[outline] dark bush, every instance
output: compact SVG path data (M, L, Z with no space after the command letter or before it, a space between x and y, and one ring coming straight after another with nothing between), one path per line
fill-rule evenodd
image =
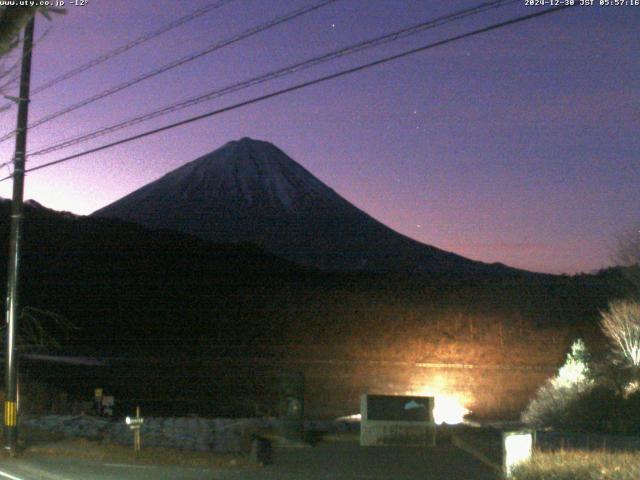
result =
M569 430L578 431L606 433L620 431L621 415L624 410L623 405L625 400L613 390L603 386L595 386L577 396L566 405L566 409L563 416L565 423L559 427Z
M640 434L640 392L635 392L625 398L611 387L600 385L596 385L586 390L579 392L566 388L554 389L547 385L538 392L523 416L531 425L540 428L550 427L557 429L580 432L605 433L636 435Z
M621 416L621 425L623 433L636 435L640 434L640 391L636 391L625 399L623 403L623 410Z

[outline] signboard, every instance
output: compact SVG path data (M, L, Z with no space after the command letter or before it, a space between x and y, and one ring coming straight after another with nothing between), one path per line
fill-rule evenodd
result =
M94 400L93 404L95 413L100 416L101 414L102 416L102 405L103 389L101 388L95 388L94 391Z
M113 409L115 402L115 401L113 396L102 396L101 407L102 405L102 415L107 416L112 416L113 414Z
M410 396L373 395L365 394L361 398L361 426L360 445L365 446L386 445L423 446L435 446L435 424L433 415L434 397Z
M368 420L391 421L428 422L433 422L433 397L405 396L367 395L367 409L366 414Z

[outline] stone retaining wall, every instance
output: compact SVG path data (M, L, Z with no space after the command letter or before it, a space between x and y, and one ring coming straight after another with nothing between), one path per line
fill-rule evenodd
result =
M145 419L141 430L143 445L185 449L200 451L225 452L247 452L251 439L251 435L261 429L273 428L275 421L258 419L208 419L196 417L168 418L150 417ZM129 445L133 443L133 434L124 421L108 420L100 417L60 415L22 417L21 425L62 434L66 436L100 440L106 443Z
M141 431L143 445L223 453L249 452L252 434L263 431L275 431L277 427L277 419L248 418L240 419L218 418L210 419L198 417L149 417L144 419ZM21 416L21 425L61 434L70 437L86 438L101 441L105 443L129 445L133 445L133 434L123 419L111 419L82 415L43 415L39 416ZM334 433L340 431L357 430L359 424L351 422L316 422L307 421L304 428L309 431Z

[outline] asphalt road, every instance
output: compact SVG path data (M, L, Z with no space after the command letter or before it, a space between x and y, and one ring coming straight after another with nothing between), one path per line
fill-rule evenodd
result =
M115 464L102 463L56 457L34 457L27 459L13 459L0 462L0 480L19 480L135 480L146 479L169 480L212 480L216 478L211 470L199 469L189 469L177 467Z
M497 473L470 455L452 445L445 445L434 448L392 448L384 447L362 448L352 443L328 443L306 448L277 449L274 453L275 464L264 468L222 469L207 469L166 466L132 465L102 463L55 456L30 456L26 458L0 460L0 480L140 480L144 479L163 480L377 480L492 480L499 478Z

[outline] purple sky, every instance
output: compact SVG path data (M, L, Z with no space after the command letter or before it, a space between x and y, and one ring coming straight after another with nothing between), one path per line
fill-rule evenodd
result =
M554 273L590 271L610 264L616 235L640 221L640 7L578 7L472 38L180 128L28 175L25 195L53 208L86 215L185 163L243 136L271 141L348 200L396 230L415 239L477 260ZM481 2L425 0L339 0L334 4L226 48L32 130L29 135L29 151L213 89L358 41ZM32 98L30 116L32 121L120 82L303 5L314 0L237 0L223 7ZM210 2L206 0L90 0L85 7L69 6L67 15L50 23L39 17L36 37L51 28L35 49L33 69L33 87ZM30 159L31 166L328 73L541 8L525 6L522 2L218 99L66 150ZM15 125L15 110L1 114L3 134ZM10 158L14 142L0 144L1 158ZM0 196L11 196L10 182L0 183Z

